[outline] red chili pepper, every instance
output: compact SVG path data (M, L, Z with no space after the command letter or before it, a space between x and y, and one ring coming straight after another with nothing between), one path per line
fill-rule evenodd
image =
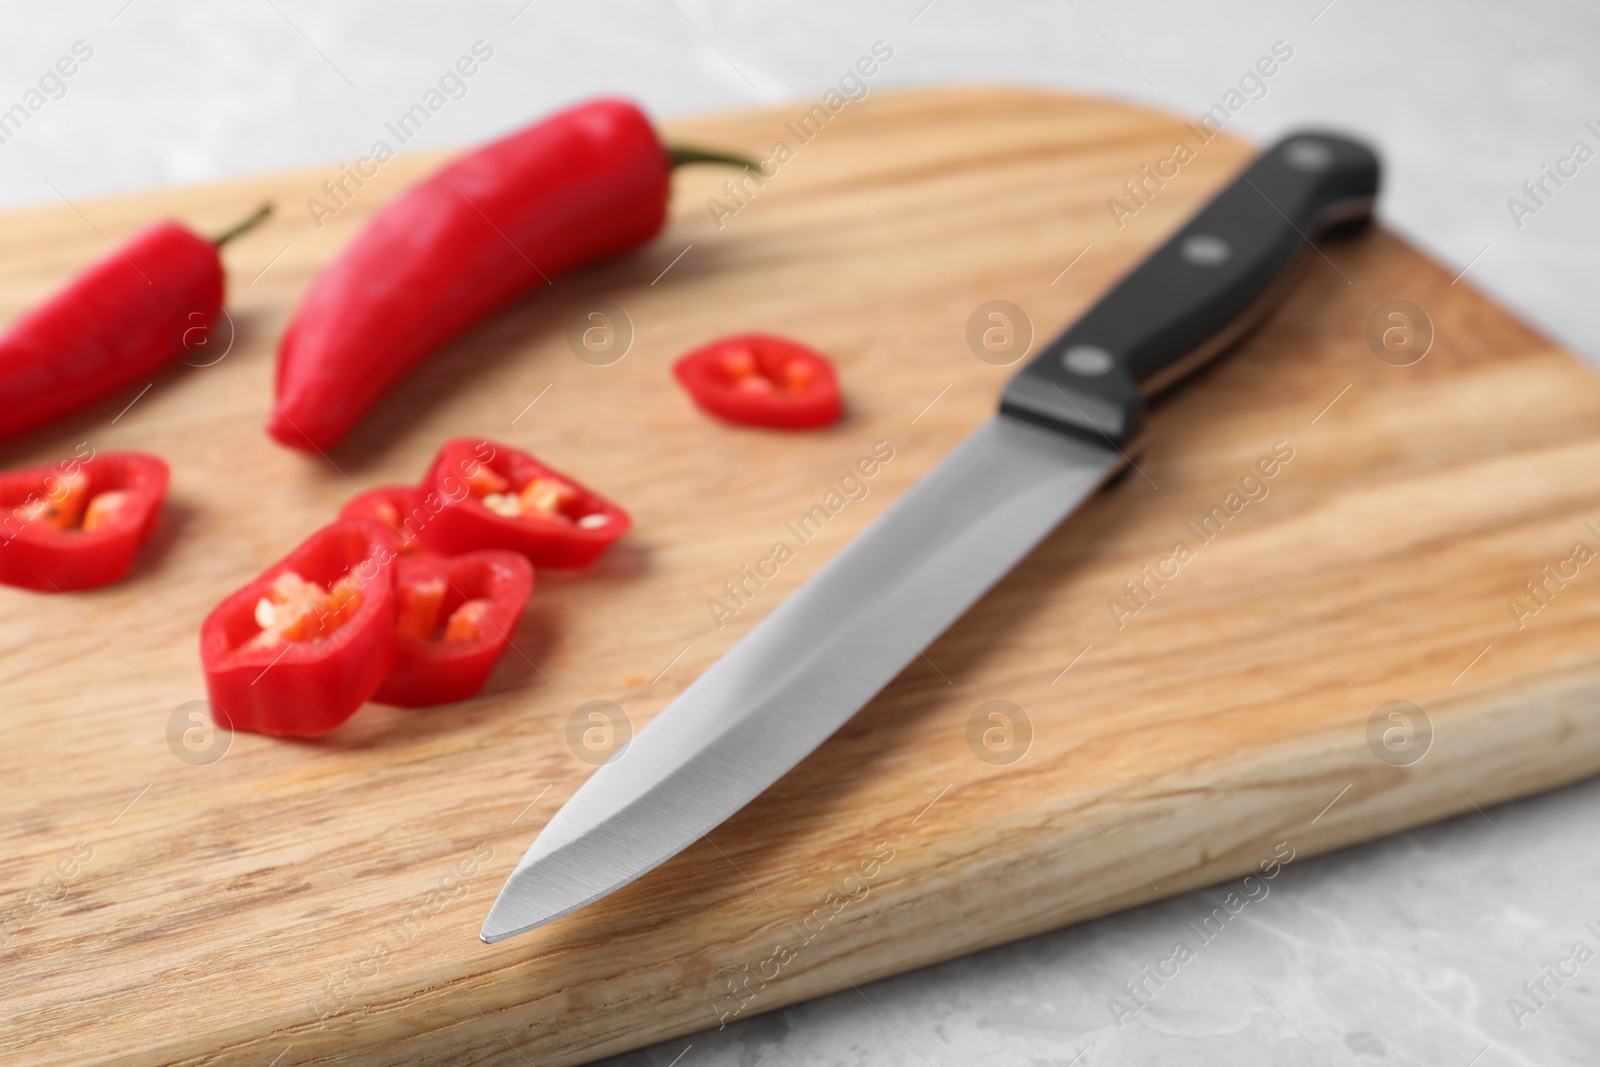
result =
M396 557L389 530L375 519L341 519L317 531L285 558L217 606L206 618L200 630L200 651L211 702L224 713L233 728L277 735L317 735L339 726L375 693L393 664L396 646L392 564Z
M372 699L379 702L408 708L464 701L479 693L516 627L534 582L533 568L522 555L503 551L482 551L452 557L428 556L404 558L396 568L397 652L392 669Z
M396 550L404 555L427 551L415 533L426 522L429 512L421 508L422 494L415 486L387 485L359 494L347 502L340 511L340 518L367 517L380 520L391 530Z
M445 443L419 489L435 495L442 507L417 534L424 544L447 555L490 548L519 552L535 565L556 568L585 568L631 527L631 518L620 507L520 450L480 439L462 438Z
M834 368L828 358L801 343L770 335L750 334L726 337L688 353L674 364L674 374L698 405L715 416L731 422L782 429L809 429L831 424L842 416L843 404Z
M82 408L148 376L183 353L207 343L222 307L226 277L217 249L267 215L266 206L213 242L174 222L155 222L85 271L47 301L20 316L0 338L0 438L9 438Z
M280 345L275 404L267 429L281 443L309 451L333 447L392 385L422 358L503 305L571 270L643 245L660 231L665 218L671 166L691 162L750 163L710 152L665 149L644 114L631 103L606 97L575 106L465 155L383 207L313 284Z
M89 588L114 582L129 569L137 550L154 530L169 478L168 466L157 457L133 452L118 452L0 474L0 583L47 592Z

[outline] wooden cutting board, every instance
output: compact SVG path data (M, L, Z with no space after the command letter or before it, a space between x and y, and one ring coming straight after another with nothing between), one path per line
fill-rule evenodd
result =
M276 341L306 285L371 212L439 158L390 161L318 229L306 202L342 171L326 168L9 215L0 238L0 314L11 318L153 215L215 229L269 196L280 214L227 251L236 339L220 363L175 369L66 423L0 449L5 467L68 457L80 443L161 453L174 468L164 525L125 582L64 598L0 589L0 684L7 718L0 793L0 1055L6 1062L574 1064L978 949L1567 782L1600 769L1600 563L1600 382L1591 370L1385 230L1322 247L1287 304L1240 350L1159 408L1138 467L1084 507L841 732L730 822L655 873L573 917L491 948L475 936L491 899L536 832L591 771L589 701L610 701L635 731L991 413L1013 357L968 345L988 301L1016 304L1041 344L1169 233L1252 154L1231 137L1202 143L1176 118L1102 101L1004 89L872 94L847 105L802 143L791 124L810 104L668 123L674 138L767 154L783 140L794 152L767 184L734 201L719 169L680 172L668 230L648 251L537 293L434 357L326 459L287 452L263 435ZM417 478L441 439L475 433L529 449L629 506L637 528L589 574L541 573L526 618L482 699L423 712L369 706L334 734L305 742L191 732L186 703L204 698L195 635L206 610L327 520L355 489ZM669 377L674 357L712 336L754 328L803 337L836 358L850 415L828 432L788 435L723 426L697 411ZM607 305L632 324L625 357L575 356L570 324ZM1183 140L1194 157L1136 203L1123 188ZM1381 306L1401 299L1426 313L1384 348ZM826 517L803 544L792 524L821 503ZM847 476L877 450L871 478Z

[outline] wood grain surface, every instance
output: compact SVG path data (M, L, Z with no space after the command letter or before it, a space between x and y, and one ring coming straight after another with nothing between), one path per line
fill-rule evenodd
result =
M120 585L61 597L0 588L0 684L8 738L0 753L0 1058L6 1062L574 1064L1027 935L1557 785L1600 769L1600 563L1571 562L1577 543L1600 548L1600 380L1579 362L1385 230L1319 248L1288 303L1238 351L1159 407L1137 467L1084 507L833 739L733 819L663 868L577 915L491 948L475 936L491 899L536 832L592 769L568 729L580 704L609 700L639 728L987 416L1012 368L979 360L966 340L974 310L995 299L1021 307L1042 344L1246 163L1252 149L1229 137L1200 145L1178 119L1100 100L987 88L873 95L844 107L803 143L788 126L810 103L667 124L675 137L767 154L780 139L794 151L770 181L734 202L718 169L680 171L668 230L647 251L537 292L413 372L343 446L323 458L287 452L264 435L276 341L309 281L375 209L439 158L396 158L318 229L306 204L338 166L9 215L0 238L0 316L13 317L153 215L216 229L268 196L281 211L228 250L234 343L63 424L0 448L4 466L50 462L78 447L149 449L172 463L173 488L160 531ZM209 606L284 554L359 488L417 478L443 438L478 433L528 449L630 507L636 529L588 574L543 572L515 641L480 700L421 712L369 706L335 733L309 742L191 733L184 705L204 697L195 634ZM695 410L668 373L674 357L717 334L753 329L796 335L834 356L850 414L827 432L789 435L724 426ZM1424 308L1434 336L1420 362L1380 361L1367 341L1374 309L1398 299ZM632 324L626 356L606 366L576 358L569 327L609 304ZM1182 138L1196 154L1119 227L1106 203ZM794 555L736 605L724 593L782 540ZM840 504L803 545L785 524L828 502ZM845 477L874 447L892 456L858 483Z

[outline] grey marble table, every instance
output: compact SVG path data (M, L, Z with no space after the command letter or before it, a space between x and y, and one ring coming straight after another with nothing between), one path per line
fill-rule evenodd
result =
M12 1L0 39L0 109L22 99L63 56L92 52L45 90L25 121L0 128L0 205L19 206L352 158L477 40L495 56L408 148L468 143L589 92L622 91L667 114L816 95L873 40L891 41L897 53L877 85L962 81L1035 83L1112 94L1194 115L1212 104L1277 40L1295 55L1233 127L1263 140L1297 121L1329 122L1360 131L1383 146L1388 166L1384 219L1586 357L1600 357L1600 300L1594 299L1600 231L1600 159L1532 198L1524 188L1581 140L1599 151L1600 13L1593 4L1497 0L1297 0L1145 3L939 0L781 4L748 0L459 0L448 5L384 2L106 0L48 7ZM1600 1063L1600 962L1574 946L1600 951L1600 782L1592 782L1294 866L1172 980L1153 992L1132 1020L1111 1005L1222 897L1209 889L634 1053L616 1065L759 1065L1424 1064L1450 1067Z

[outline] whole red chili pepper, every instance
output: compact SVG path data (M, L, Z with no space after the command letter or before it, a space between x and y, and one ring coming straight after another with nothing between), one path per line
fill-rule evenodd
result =
M504 551L484 551L449 557L428 554L403 558L396 566L397 650L393 668L372 698L376 702L406 707L419 707L467 700L481 691L515 629L534 582L533 568L522 555Z
M679 359L672 370L699 407L730 422L782 429L809 429L831 424L843 415L843 403L834 369L827 357L800 343L770 335L748 334L724 338L694 350Z
M116 452L69 460L53 466L0 473L0 583L47 592L99 587L120 578L129 568L138 549L154 530L169 480L168 467L160 458L135 452Z
M372 518L349 518L323 527L261 576L222 601L206 618L200 630L200 653L211 702L221 710L233 728L277 735L316 735L341 725L377 690L393 664L396 646L393 566L396 555L388 528Z
M671 166L689 162L754 163L714 153L665 149L645 115L631 103L606 97L575 106L465 155L383 207L314 283L281 342L270 434L284 444L307 450L332 448L380 397L419 360L488 314L566 272L642 245L659 232L665 220Z
M171 221L157 222L136 233L128 242L94 264L48 300L19 317L0 338L0 439L14 436L86 406L144 378L186 351L208 342L222 307L226 280L218 248L271 213L267 205L213 241Z
M429 548L447 555L483 549L503 549L518 552L538 567L585 568L631 527L630 516L615 504L519 449L478 439L462 438L445 443L419 488L426 500L439 506L436 514L416 531L418 539Z

